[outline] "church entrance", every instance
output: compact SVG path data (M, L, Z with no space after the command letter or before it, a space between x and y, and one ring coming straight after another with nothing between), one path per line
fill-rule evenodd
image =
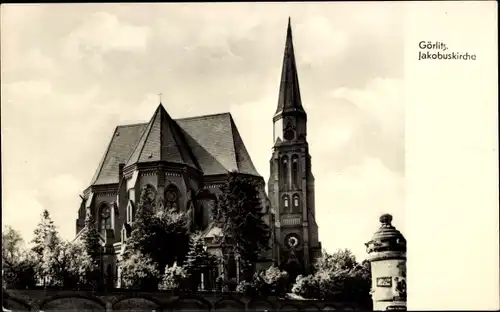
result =
M289 259L283 266L283 270L284 270L288 273L289 279L289 284L292 285L295 283L296 279L299 275L303 274L303 270L302 266L298 261L297 259Z

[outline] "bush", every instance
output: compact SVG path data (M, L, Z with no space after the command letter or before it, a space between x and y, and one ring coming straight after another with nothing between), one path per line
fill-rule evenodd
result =
M187 283L189 275L185 267L181 266L178 266L174 264L174 265L170 267L168 265L165 269L165 272L163 276L162 282L159 289L166 290L183 290L187 287Z
M158 288L159 277L160 275L156 264L148 257L139 252L134 253L129 253L126 259L121 264L121 275L123 287L128 288L140 289L155 290Z
M288 279L288 275L285 271L281 271L276 267L271 265L267 270L263 270L258 273L255 273L251 281L243 281L239 283L236 289L239 293L243 293L248 296L258 296L256 295L265 296L282 296L286 294L287 285Z
M257 294L256 290L253 284L247 281L242 281L237 285L236 290L236 291L245 295L245 296L252 297L256 296Z
M354 255L348 250L341 250L331 254L324 252L322 258L316 263L316 273L305 277L301 276L298 277L292 289L292 292L305 298L316 299L331 299L353 300L359 302L366 302L370 300L371 278L370 265L366 261L360 264L356 262Z
M292 293L296 294L305 298L321 298L319 282L315 275L311 275L305 276L299 275L296 280L296 282L292 288Z

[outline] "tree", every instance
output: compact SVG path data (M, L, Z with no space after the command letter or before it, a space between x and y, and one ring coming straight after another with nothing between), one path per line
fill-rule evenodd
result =
M331 254L324 252L322 257L316 262L316 273L305 277L299 276L291 291L306 298L325 299L330 299L341 298L345 300L351 300L364 303L370 301L371 275L369 263L365 261L360 264L356 261L355 256L348 250L344 249Z
M155 204L154 202L143 189L140 195L140 199L138 204L138 208L134 217L134 220L132 224L132 229L130 237L127 240L127 246L126 251L133 253L140 252L144 254L148 254L150 250L148 242L150 242L153 233L151 233L151 225L153 216L153 212L155 208Z
M140 198L134 222L133 221L131 236L127 241L123 257L124 263L128 265L127 270L129 270L129 278L145 278L146 275L135 274L132 268L133 264L129 259L136 259L138 254L148 258L148 262L141 264L142 268L138 268L138 272L151 271L150 265L154 265L159 274L157 278L163 275L166 267L171 266L175 263L182 264L188 251L189 245L189 236L187 226L187 218L185 214L172 211L159 211L155 213L155 203L143 189ZM139 285L143 282L130 280L124 285Z
M190 240L190 248L187 254L185 267L189 278L189 283L192 290L196 290L201 282L201 275L209 273L218 263L217 257L206 250L206 246L200 234L192 236Z
M98 232L95 225L95 218L90 215L86 217L84 230L81 237L81 246L85 252L85 260L87 261L85 265L88 269L85 273L85 282L86 286L94 287L95 288L99 286L101 279L101 274L100 265L102 249L100 234Z
M288 275L285 271L281 271L280 269L273 265L267 269L254 274L253 278L250 282L246 281L241 281L236 290L239 292L244 293L249 296L284 296L286 293L288 281Z
M41 219L34 231L34 239L30 242L34 243L33 251L41 257L43 254L44 249L46 245L46 241L48 236L57 232L54 222L51 218L50 214L47 209L44 209L41 215Z
M2 232L2 268L3 272L2 277L2 283L4 287L15 288L28 288L35 285L35 268L36 262L33 254L28 251L23 249L24 242L19 232L15 230L10 226L6 226Z
M82 234L81 239L84 248L90 257L95 261L99 261L100 256L102 251L101 238L99 233L96 228L95 223L95 218L90 215L85 218L85 229Z
M42 260L42 270L47 279L48 286L55 286L67 289L95 286L95 280L91 279L97 275L99 266L95 262L92 256L87 253L85 245L82 241L72 242L59 240L54 244L48 244L48 247L44 248L44 254Z
M158 284L160 280L160 274L158 270L157 264L152 261L151 258L139 252L129 252L127 257L121 264L121 278L123 287L144 290L155 290L158 288Z
M222 192L212 212L212 216L214 223L222 229L222 235L219 241L226 255L233 253L240 261L241 269L248 272L253 272L252 264L259 260L262 251L269 249L270 228L262 219L264 215L262 212L261 200L259 195L258 186L253 179L241 175L236 172L231 172L222 188Z
M36 259L37 264L35 268L36 275L36 279L43 282L45 285L45 275L42 269L42 260L45 248L46 248L49 236L52 236L51 243L56 244L58 243L57 236L57 230L53 220L51 218L50 214L47 209L44 209L41 215L41 220L37 225L33 233L35 238L30 242L34 244L32 250Z
M175 264L182 265L184 262L189 249L189 243L190 237L188 231L188 221L185 213L172 211L165 211L157 213L153 216L149 232L152 234L146 246L146 251L151 257L153 261L157 264L160 269L160 273L163 274L166 267L171 266Z

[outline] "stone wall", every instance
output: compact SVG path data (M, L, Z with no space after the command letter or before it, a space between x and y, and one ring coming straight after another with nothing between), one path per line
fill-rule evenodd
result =
M153 311L157 312L190 311L212 312L223 311L229 312L240 311L320 311L343 310L361 310L357 304L346 302L332 302L313 300L278 299L274 297L248 299L240 294L228 293L200 292L178 295L168 292L138 292L117 290L102 294L92 292L78 291L44 290L8 290L4 294L4 302L10 311L36 311L95 312L99 311L106 312L117 311L138 312Z

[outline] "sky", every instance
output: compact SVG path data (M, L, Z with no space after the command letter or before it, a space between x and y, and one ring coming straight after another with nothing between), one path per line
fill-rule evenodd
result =
M225 112L230 112L258 171L267 182L273 141L272 116L276 109L287 22L290 15L303 105L308 115L308 133L313 173L316 179L316 217L323 248L330 252L340 248L350 248L360 261L366 256L365 245L380 225L378 219L383 212L392 214L396 228L405 233L405 161L404 67L403 8L401 3L375 2L337 2L333 3L283 4L272 3L168 4L47 4L1 5L2 223L20 231L26 240L30 240L43 208L49 210L62 236L68 239L73 238L81 193L88 185L117 124L148 122L159 103L159 92L164 106L173 118Z

